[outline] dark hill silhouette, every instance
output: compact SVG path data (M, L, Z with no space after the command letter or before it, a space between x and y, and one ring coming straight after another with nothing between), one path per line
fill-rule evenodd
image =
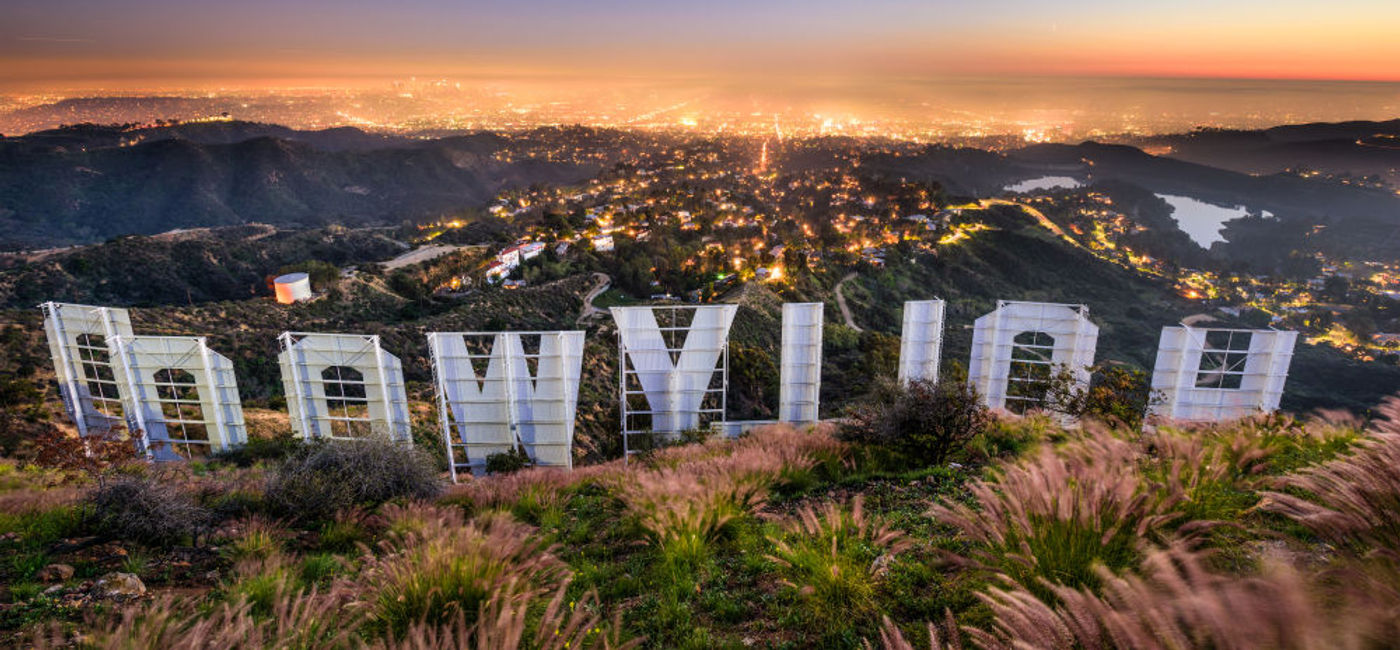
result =
M120 129L87 126L0 140L0 241L9 249L98 241L119 235L156 233L172 229L262 222L280 226L370 225L394 223L482 205L504 186L540 182L575 182L596 172L596 167L535 161L501 162L491 155L503 145L498 135L480 134L424 142L386 138L351 129L296 133L290 138L282 127L241 123L166 126L157 137L133 146L116 146L116 139L144 131L120 133ZM187 134L199 140L163 136Z

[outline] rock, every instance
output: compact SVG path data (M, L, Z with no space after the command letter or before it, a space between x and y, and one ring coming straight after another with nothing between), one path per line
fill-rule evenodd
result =
M882 578L888 572L890 564L893 558L888 554L882 554L873 561L870 568L872 578Z
M36 574L36 578L42 582L61 582L72 578L76 570L71 565L56 563L47 565Z
M137 575L131 573L113 572L105 575L97 581L95 588L101 595L109 597L136 597L144 594L147 588Z
M65 588L60 584L56 584L49 587L42 592L44 596L51 596L63 590Z

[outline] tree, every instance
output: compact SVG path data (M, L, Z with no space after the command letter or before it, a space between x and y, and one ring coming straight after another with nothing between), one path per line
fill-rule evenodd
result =
M888 381L880 383L866 402L856 407L838 435L844 440L883 447L895 452L911 465L926 467L942 464L964 448L974 438L985 431L993 418L972 387L964 382L936 382L916 380L905 384Z
M1141 370L1118 364L1103 364L1090 368L1091 378L1088 387L1081 387L1069 366L1059 366L1050 378L1043 406L1047 410L1079 418L1094 418L1115 426L1121 426L1135 431L1139 429L1150 408L1161 400L1161 396L1151 389L1147 373Z

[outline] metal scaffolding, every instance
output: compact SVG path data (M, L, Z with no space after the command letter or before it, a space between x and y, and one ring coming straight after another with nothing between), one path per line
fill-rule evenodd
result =
M999 301L997 309L977 319L975 323L969 370L969 382L978 392L989 407L1022 412L1042 403L1051 377L1058 368L1068 369L1078 387L1088 388L1099 328L1088 319L1088 307L1080 304Z
M134 335L127 310L65 303L47 302L39 306L45 315L44 326L64 407L81 436L106 435L126 426L125 410L127 383L118 377L119 370L112 362L118 355L115 340Z
M537 465L572 468L572 445L580 381L584 340L584 331L551 331L543 332L436 332L427 334L443 436L448 453L454 483L460 471L482 472L487 456L522 448Z
M114 338L118 352L115 364L125 382L126 410L130 429L142 432L140 443L148 456L156 460L172 460L201 457L246 443L246 429L232 364L228 359L210 350L204 337L150 336L132 336Z
M673 437L685 431L710 428L713 422L724 422L728 387L728 333L738 306L732 305L697 306L613 307L611 312L618 326L620 411L625 455L633 453L632 437L639 434Z
M1184 325L1163 328L1152 378L1152 388L1163 396L1163 402L1153 408L1154 414L1171 419L1191 421L1220 421L1277 410L1288 374L1298 333L1291 331L1212 328L1197 328Z
M359 439L375 435L382 435L399 442L411 442L411 427L402 370L399 359L381 349L379 336L344 334L286 332L279 336L280 349L279 360L293 431L302 438Z

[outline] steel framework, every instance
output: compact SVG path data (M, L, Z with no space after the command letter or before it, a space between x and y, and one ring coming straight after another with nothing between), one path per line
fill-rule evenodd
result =
M979 393L988 407L1024 410L1042 402L1051 376L1058 368L1069 369L1077 386L1088 387L1099 328L1088 319L1088 307L1080 304L999 301L997 309L977 319L973 335L969 382Z
M126 383L118 377L119 369L112 362L119 354L114 342L120 337L129 337L133 334L127 310L66 303L46 302L39 306L45 315L44 326L64 407L81 436L105 435L125 425Z
M118 352L116 364L125 383L126 409L129 429L141 432L140 443L149 458L164 460L199 457L246 443L246 430L232 364L228 359L210 350L204 337L150 336L132 336L114 338Z
M427 334L443 436L454 482L462 469L475 473L483 469L488 455L522 448L537 465L572 468L572 447L584 342L584 331L549 331L545 332L435 332ZM525 345L537 338L536 352L528 352Z
M1217 421L1277 410L1289 370L1298 332L1289 331L1212 328L1198 328L1182 325L1163 328L1152 378L1152 388L1163 396L1163 402L1153 408L1154 414L1172 419L1192 421Z
M613 307L611 312L618 326L619 366L619 400L625 456L633 454L632 436L639 435L673 437L687 430L710 429L713 422L724 422L727 404L728 376L728 333L738 306L732 305L699 306ZM634 399L645 402L645 406L633 403Z
M398 358L382 350L379 337L370 335L285 332L278 337L281 348L279 360L293 431L302 438L358 439L373 435L382 435L399 442L411 442L411 428L401 365Z

